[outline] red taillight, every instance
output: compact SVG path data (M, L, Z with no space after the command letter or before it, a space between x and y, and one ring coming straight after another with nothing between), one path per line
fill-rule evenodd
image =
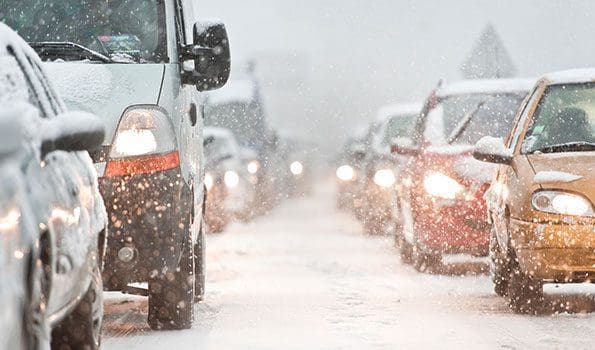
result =
M158 155L141 157L119 160L112 160L107 163L105 174L105 177L117 177L152 173L169 170L176 168L180 165L179 156L178 152L176 151L163 155Z

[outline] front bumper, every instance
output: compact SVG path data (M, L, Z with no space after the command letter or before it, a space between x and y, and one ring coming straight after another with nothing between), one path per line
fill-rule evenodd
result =
M561 283L566 282L580 282L595 281L595 223L577 224L536 223L517 220L511 220L511 242L519 260L521 269L529 273L537 279Z
M109 290L120 290L129 283L145 281L149 278L176 268L178 265L185 240L190 231L185 225L190 217L191 209L185 194L185 184L178 168L157 173L114 178L100 178L100 189L105 201L109 219L109 232L103 277L105 288ZM119 259L118 252L125 247L133 248L135 254L132 261L126 262Z
M483 201L466 201L462 200L454 202L440 201L434 201L425 197L416 202L414 209L416 237L418 244L427 250L439 253L452 254L461 253L479 256L487 256L489 247L489 226L487 222L485 205Z

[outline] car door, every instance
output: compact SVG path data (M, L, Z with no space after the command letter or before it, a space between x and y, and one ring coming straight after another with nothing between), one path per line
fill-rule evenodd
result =
M48 310L51 315L77 299L84 291L90 277L88 267L89 240L93 236L89 231L89 215L81 200L81 194L88 194L91 190L91 177L87 174L81 158L81 154L60 151L51 153L39 163L31 162L27 169L27 176L31 181L40 223L46 227L54 244L53 258L51 262L52 279ZM37 98L41 118L54 118L65 111L63 105L54 92L38 63L27 53L17 51L16 56L29 84L31 93Z

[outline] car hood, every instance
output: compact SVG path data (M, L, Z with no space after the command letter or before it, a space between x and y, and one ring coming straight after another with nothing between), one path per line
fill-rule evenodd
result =
M79 62L61 62L59 63L46 63L44 68L57 91L70 110L82 110L96 114L104 120L106 129L105 145L111 143L124 110L131 105L149 104L154 105L158 103L165 68L164 64L95 64Z
M583 194L595 204L595 152L574 152L570 153L535 154L526 156L534 169L533 180L534 184L543 188L550 188L566 190Z

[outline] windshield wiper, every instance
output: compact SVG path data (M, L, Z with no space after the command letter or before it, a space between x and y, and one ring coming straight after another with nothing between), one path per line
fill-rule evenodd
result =
M106 63L112 63L113 60L104 55L77 43L69 42L31 42L30 45L38 54L43 60L48 59L63 59L67 61L73 61L86 59L92 61L100 61Z
M531 153L547 153L568 152L595 151L595 143L587 142L570 142L572 143L567 143L547 146L530 152Z
M482 102L478 103L474 110L470 111L459 123L453 131L447 140L448 144L451 144L458 139L462 135L469 125L471 121L480 109L486 102Z

